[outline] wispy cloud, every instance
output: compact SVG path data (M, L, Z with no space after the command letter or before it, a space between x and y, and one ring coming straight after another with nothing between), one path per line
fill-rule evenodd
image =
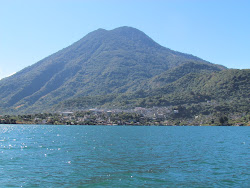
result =
M16 72L4 74L3 70L0 66L0 80L4 78L9 77L15 74Z
M5 77L9 77L17 73L15 72L12 73Z

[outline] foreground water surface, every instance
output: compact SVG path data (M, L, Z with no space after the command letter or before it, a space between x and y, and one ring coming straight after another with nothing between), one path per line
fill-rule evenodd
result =
M60 126L38 125L0 125L0 187L129 187L246 187L250 187L250 127L136 127L120 126L116 127L110 126Z

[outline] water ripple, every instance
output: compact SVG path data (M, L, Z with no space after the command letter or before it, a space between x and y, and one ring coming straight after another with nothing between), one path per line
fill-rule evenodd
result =
M0 125L0 169L1 173L0 184L4 187L36 187L40 186L47 187L79 187L83 186L100 187L125 187L129 186L134 187L249 187L250 171L249 167L250 145L250 131L248 127L126 127L82 126L11 125Z

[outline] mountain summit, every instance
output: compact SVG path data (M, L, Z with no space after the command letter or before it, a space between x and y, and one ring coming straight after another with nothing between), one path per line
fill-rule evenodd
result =
M15 111L32 111L38 109L48 109L59 102L77 97L87 96L104 95L114 93L121 93L132 92L144 82L167 71L175 68L183 64L193 62L191 63L205 64L215 71L219 71L226 68L221 66L212 64L194 56L174 51L164 47L158 44L140 30L130 27L121 27L109 31L103 29L99 29L90 33L75 43L51 55L11 76L0 81L0 108L4 109L9 108Z

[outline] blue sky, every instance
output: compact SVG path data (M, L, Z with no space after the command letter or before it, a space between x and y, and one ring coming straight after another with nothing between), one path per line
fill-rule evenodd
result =
M108 30L123 26L131 26L141 30L161 45L180 52L189 53L216 64L221 64L230 68L250 68L250 0L21 0L0 0L0 79L20 70L69 45L78 40L90 32L99 28L103 28Z

